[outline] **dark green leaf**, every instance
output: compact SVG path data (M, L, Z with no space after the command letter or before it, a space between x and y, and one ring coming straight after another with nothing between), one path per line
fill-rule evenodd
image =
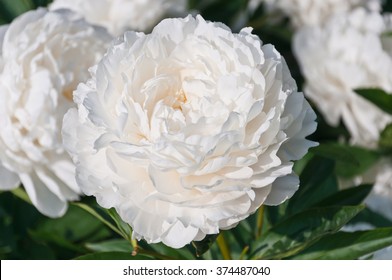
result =
M388 125L387 125L383 131L381 132L379 141L379 145L381 149L386 150L386 152L391 153L392 151L392 123Z
M195 259L193 247L189 246L183 247L185 248L176 249L169 247L162 243L147 244L145 241L141 241L138 243L139 247L151 252L155 252L163 256L167 256L174 259Z
M196 255L199 256L203 255L206 251L208 251L211 246L215 241L218 236L219 235L208 235L201 241L196 241L192 242L192 245L195 247L196 251Z
M345 164L349 164L353 165L358 166L360 165L359 161L360 161L351 150L349 146L341 144L335 143L323 143L318 146L310 149L309 152L316 155L333 160L339 162L341 162Z
M139 255L134 256L133 257L131 253L119 252L101 252L97 253L93 253L85 255L75 258L77 260L151 260L151 258L149 257L138 254Z
M12 20L15 17L25 12L34 8L34 6L31 0L20 1L10 0L0 0L2 1L1 6L2 6L0 10L6 11L6 13L13 18L9 18Z
M235 23L236 19L241 13L246 11L248 0L233 0L229 1L225 0L215 0L207 2L210 3L201 9L201 13L203 17L209 20L214 21L222 22L230 26Z
M373 166L381 157L381 155L375 151L369 150L361 147L351 146L345 146L357 159L357 163L351 164L347 162L342 162L340 161L336 163L336 173L340 176L346 178L351 178L355 176L363 173ZM359 165L356 164L359 163Z
M315 206L319 207L332 206L354 206L362 203L363 201L368 195L372 189L373 185L365 184L367 185L362 185L343 190L336 193L328 197L315 205Z
M123 252L130 253L134 250L133 249L132 245L127 241L122 239L114 239L116 240L111 240L105 241L98 243L88 243L84 246L89 249L96 252Z
M68 212L63 217L56 219L48 219L41 223L38 228L34 232L35 237L41 236L42 238L50 236L53 236L55 241L59 238L65 239L71 242L78 242L88 238L92 240L91 236L98 232L104 228L100 222L92 216L87 213L81 209L72 205L70 205Z
M386 1L382 1L383 7L382 6L382 11L386 13L392 12L392 1L390 0L384 0Z
M389 94L384 91L380 89L358 89L354 91L359 94L361 96L368 100L381 109L387 113L392 114L392 94Z
M32 0L34 5L34 7L45 7L51 2L53 1L50 0Z
M388 228L381 228L367 231L347 232L339 232L333 235L330 235L323 238L315 244L304 251L300 254L294 257L294 259L357 259L378 250L392 245L392 227Z
M376 227L392 227L392 221L388 219L380 214L369 209L370 208L366 208L361 212L349 222L354 224L357 223L367 223L372 225Z
M303 210L311 206L332 194L338 190L336 178L333 173L335 164L331 160L315 156L307 164L300 176L300 186L298 190L290 200L289 200L287 208L287 213L293 214Z
M265 7L264 3L259 3L259 4L256 8L251 16L250 15L249 21L250 25L254 24L260 21L265 21L266 17L270 14L265 12Z
M289 257L298 253L310 246L324 236L337 232L343 226L362 210L365 206L345 206L341 207L316 208L307 210L291 217L273 227L251 246L256 249L252 251L252 259L280 259Z

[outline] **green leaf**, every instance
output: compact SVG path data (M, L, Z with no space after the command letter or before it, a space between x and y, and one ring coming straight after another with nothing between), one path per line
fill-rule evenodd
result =
M367 231L347 232L339 232L333 235L330 235L323 238L315 244L296 256L292 259L327 259L331 260L342 259L357 259L378 250L392 245L392 227L387 228L381 228Z
M71 204L74 205L84 210L88 213L90 214L105 225L118 234L126 239L128 239L128 236L124 236L123 232L120 230L115 226L99 213L94 209L90 206L86 204L77 202L75 202Z
M218 234L214 235L208 235L201 241L196 241L192 242L192 244L195 248L196 250L196 254L198 257L202 255L209 250L209 249L215 241L218 236Z
M310 152L316 155L330 159L336 161L336 173L342 177L349 178L363 173L379 160L381 156L378 152L360 147L345 144L331 143L325 143L311 149Z
M346 178L351 178L357 175L362 174L370 168L381 158L381 154L375 151L366 149L361 147L353 146L346 146L345 148L351 152L357 160L357 162L352 164L348 162L342 162L340 161L336 163L336 175Z
M88 243L84 246L89 249L96 252L125 252L130 253L134 250L133 249L132 245L127 241L122 239L113 239L115 240L102 241L104 242L96 243Z
M252 251L252 259L280 259L289 257L293 255L297 254L313 244L321 238L325 236L336 232L362 210L365 206L344 206L342 207L336 207L318 208L310 209L295 215L276 225L263 235L260 239L255 242L252 247L257 249Z
M179 249L176 249L169 247L162 243L147 244L144 240L138 242L139 247L148 252L155 252L162 256L166 256L161 259L170 258L168 257L179 260L180 259L195 259L193 247L189 245Z
M350 225L352 222L353 224L358 223L367 223L372 225L376 227L392 227L392 221L388 219L382 215L369 209L370 208L366 208L362 211L355 217L350 221Z
M387 125L383 131L381 132L379 142L379 147L389 153L391 153L392 151L392 123L388 125Z
M351 151L350 147L346 145L335 143L323 143L318 146L310 149L309 152L316 155L333 160L337 162L341 162L347 164L351 164L357 166L361 165L360 164L360 159L358 159L353 151Z
M51 2L53 1L51 0L32 0L34 5L34 7L45 7Z
M319 207L332 206L354 206L362 203L364 199L368 196L373 187L373 186L369 184L365 184L340 191L328 197L315 205L315 206Z
M358 89L354 91L366 99L371 102L379 108L389 114L392 114L392 94L389 94L384 91L380 89L374 89L371 88L367 89Z
M236 19L241 13L246 11L247 3L248 5L248 0L233 0L229 1L225 0L216 0L212 1L209 1L207 6L201 8L201 13L203 17L209 20L214 21L222 22L230 26L234 23Z
M72 205L71 204L67 212L63 217L56 219L46 219L37 226L37 228L29 231L30 235L37 241L53 243L64 248L75 251L82 252L87 251L82 247L77 245L77 243L85 241L87 239L93 242L95 237L102 238L107 237L110 232L106 230L99 221L79 208Z
M17 16L25 12L34 8L34 6L31 0L18 1L12 0L1 0L1 4L2 6L0 10L1 10L1 14L5 15L8 21L10 21Z
M289 200L287 208L287 213L292 214L299 212L311 206L332 194L338 190L338 185L335 177L333 173L335 163L331 160L315 156L307 164L300 176L300 186L298 190L290 200Z
M133 257L131 253L119 252L101 252L97 253L93 253L85 255L75 258L75 260L151 260L152 258L138 254L138 255L134 256Z

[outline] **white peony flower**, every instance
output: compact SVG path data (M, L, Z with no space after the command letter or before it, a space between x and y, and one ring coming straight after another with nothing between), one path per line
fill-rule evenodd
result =
M224 24L207 22L200 16L196 18L189 16L184 19L167 19L157 25L151 34L127 32L92 71L92 77L87 83L79 85L73 96L79 110L71 109L64 117L63 142L77 164L77 180L84 193L96 196L99 204L106 208L115 207L122 219L133 227L133 237L155 243L161 241L174 248L182 247L193 240L201 240L208 234L216 234L221 229L231 228L257 210L261 204L276 205L291 197L298 187L298 179L292 170L293 161L301 158L314 143L304 138L316 129L314 112L297 88L283 59L272 45L262 45L261 41L246 28L234 35Z
M109 30L115 36L123 34L126 30L149 31L166 15L177 15L186 13L187 4L187 0L100 0L56 0L48 7L53 10L65 8L70 9L79 13L85 17L91 23L103 26Z
M65 112L73 106L72 93L78 83L88 77L88 66L94 65L103 54L111 38L104 30L93 28L77 15L66 11L47 12L44 8L24 14L13 21L6 32L2 46L3 67L0 78L0 189L5 190L15 189L22 182L32 202L40 212L51 217L63 216L67 208L67 200L76 200L81 192L75 181L75 167L67 153L63 150L61 135L62 120Z
M292 25L296 28L304 26L316 26L324 23L332 16L336 14L348 12L358 7L364 7L371 11L381 11L381 0L301 0L251 0L250 2L251 6L257 6L258 3L264 2L268 11L276 10L280 11L290 18Z
M363 9L359 8L347 15L343 14L332 17L325 25L317 27L307 27L298 31L293 40L293 48L306 81L304 92L316 105L330 125L337 126L341 119L351 134L352 143L373 148L377 145L380 132L392 121L392 117L354 92L357 88L381 88L392 93L392 76L388 74L392 72L392 59L381 38L386 29L383 18L380 14L367 12Z

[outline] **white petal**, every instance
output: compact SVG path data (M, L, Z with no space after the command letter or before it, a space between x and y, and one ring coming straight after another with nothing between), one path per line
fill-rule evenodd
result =
M0 189L3 190L11 190L16 188L20 185L20 181L19 176L15 173L10 171L6 168L0 163Z
M34 174L21 174L20 178L26 191L34 206L43 214L49 217L54 218L60 217L64 215L67 209L67 203L65 200L61 199L50 191L38 177Z

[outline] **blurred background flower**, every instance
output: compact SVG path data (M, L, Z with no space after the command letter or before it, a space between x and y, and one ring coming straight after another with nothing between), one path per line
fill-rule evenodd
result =
M95 63L103 54L111 38L104 30L100 30L88 24L79 16L68 11L48 12L43 8L23 14L17 18L7 27L2 45L2 71L0 75L0 123L1 127L0 136L0 189L9 190L16 188L22 183L33 204L42 213L50 217L60 217L66 212L68 200L77 200L81 191L75 180L75 168L71 160L62 147L61 131L63 114L73 105L72 92L80 81L85 80L88 75L87 69Z
M112 35L119 36L127 30L141 31L148 32L161 20L165 17L171 17L182 16L187 13L187 5L186 0L55 0L49 7L50 10L62 9L63 8L70 9L85 17L88 22L105 27Z

